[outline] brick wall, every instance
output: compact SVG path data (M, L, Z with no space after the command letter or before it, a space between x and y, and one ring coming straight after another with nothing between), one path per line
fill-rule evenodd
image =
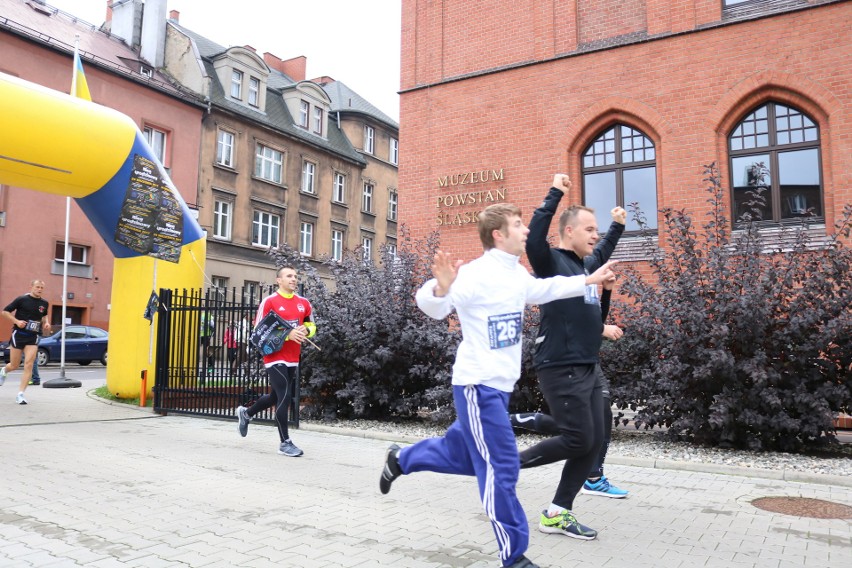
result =
M623 2L631 17L607 27L598 13L594 33L577 17L578 9L588 5L612 6L613 2L570 1L534 2L493 0L484 14L484 2L453 3L405 0L403 10L403 69L401 109L400 215L415 237L439 229L444 248L468 260L482 252L472 224L437 226L438 197L468 192L506 191L506 200L521 205L526 219L540 202L556 171L570 173L575 181L569 200L581 201L580 154L587 143L613 122L625 122L647 133L657 147L658 205L688 208L698 216L705 205L701 166L716 160L727 176L726 135L742 116L763 101L774 100L796 106L819 123L822 140L821 153L827 224L830 228L845 203L852 203L852 116L847 110L852 104L852 60L849 56L852 2L836 2L765 18L693 30L711 18L721 19L720 2ZM643 3L647 21L662 37L596 51L559 56L578 44L578 38L606 36L637 28ZM502 180L440 188L439 178L465 172L503 169ZM447 20L456 10L471 9L467 27ZM449 209L451 213L474 211L485 205L479 203ZM496 38L500 20L514 30ZM510 66L533 58L536 63ZM474 74L459 80L459 73Z

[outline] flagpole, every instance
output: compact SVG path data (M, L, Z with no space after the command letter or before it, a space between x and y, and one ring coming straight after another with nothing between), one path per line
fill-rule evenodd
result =
M67 307L67 285L68 269L70 246L69 247L70 223L71 197L67 195L66 202L63 267L62 308L61 322L60 353L60 370L59 379L65 379L66 361L65 362L66 348L66 329ZM75 35L74 59L75 65L72 74L71 94L76 96L77 79L76 62L79 55L79 43L80 35Z

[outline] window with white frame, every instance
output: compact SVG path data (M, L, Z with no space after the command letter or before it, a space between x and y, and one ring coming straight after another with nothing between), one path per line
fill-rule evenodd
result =
M299 125L304 128L308 128L310 106L307 101L301 100L300 102Z
M245 280L243 286L243 299L245 303L257 305L261 299L261 288L259 282L253 281Z
M231 240L231 232L233 212L233 204L231 201L219 200L214 200L213 225L213 237L218 239Z
M341 261L343 257L343 253L344 233L342 230L332 229L331 256L334 261Z
M255 210L253 215L252 236L252 244L257 246L270 247L277 247L279 242L280 218L279 216L265 211Z
M396 191L389 191L388 196L388 220L395 221L397 220L398 210L398 195Z
M398 260L397 248L396 244L392 242L388 242L386 248L388 257L391 262L394 263Z
M280 184L282 180L282 174L283 156L282 152L276 150L258 143L257 148L255 170L255 176L259 178Z
M363 236L361 244L362 248L362 258L363 262L368 264L372 262L372 256L373 240L371 237Z
M212 286L218 290L222 290L222 291L227 289L229 285L229 279L228 277L212 275L211 280Z
M260 103L260 80L254 77L250 77L249 81L248 98L248 102L250 106L258 107Z
M69 243L68 248L68 262L72 264L78 264L85 265L89 264L88 260L89 254L89 247L77 244ZM65 241L57 241L55 245L55 261L64 262L65 258Z
M366 153L372 154L374 153L375 139L375 131L373 127L365 125L364 130L364 144L363 148Z
M304 221L300 223L300 229L299 250L301 255L306 256L311 256L313 253L313 246L314 224Z
M333 194L332 198L334 202L341 203L345 203L345 183L346 177L341 173L335 171L334 178Z
M397 165L399 156L399 144L398 139L394 138L390 138L389 156L389 160L391 164Z
M150 126L145 126L143 132L145 137L155 156L161 164L165 164L165 159L166 143L167 137L166 133Z
M308 160L303 161L302 181L301 188L303 192L314 194L315 192L315 183L316 165Z
M364 183L363 191L362 196L362 211L372 213L373 209L373 201L374 185L370 183Z
M243 74L241 71L235 69L232 70L231 85L231 89L230 91L231 97L240 100L242 99L242 88Z
M234 166L233 156L234 152L234 136L232 133L219 129L217 135L217 164L231 168Z
M312 128L313 132L317 134L322 135L323 131L323 109L315 106L313 110L313 121Z

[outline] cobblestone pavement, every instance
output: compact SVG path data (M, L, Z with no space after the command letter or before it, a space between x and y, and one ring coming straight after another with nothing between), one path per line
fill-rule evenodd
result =
M272 427L252 424L247 438L240 438L234 421L155 415L146 410L95 400L82 389L30 389L28 406L13 405L13 391L0 388L3 481L0 485L0 566L29 567L267 567L362 567L387 566L416 568L497 567L495 540L478 501L474 479L425 473L400 478L386 497L380 494L377 482L388 441L305 429L290 432L306 455L291 459L277 454L277 434ZM828 482L811 483L619 464L608 465L608 475L631 494L625 501L580 495L574 506L580 521L601 531L597 541L580 541L536 531L539 510L549 502L559 473L558 464L521 472L518 490L532 528L529 557L544 567L847 567L852 565L852 519L813 519L767 512L750 505L754 498L770 496L810 497L852 506L852 486Z

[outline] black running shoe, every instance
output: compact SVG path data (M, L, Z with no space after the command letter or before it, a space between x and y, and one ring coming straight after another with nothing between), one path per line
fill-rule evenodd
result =
M243 406L239 406L236 412L238 419L238 427L240 435L244 438L247 434L248 427L251 417L247 413L247 408Z
M396 444L392 444L388 449L386 455L386 462L383 469L380 480L380 490L382 494L387 494L391 487L392 482L402 474L398 461L398 454L401 448Z
M516 562L503 568L541 568L536 564L535 564L527 558L525 556L521 556Z

